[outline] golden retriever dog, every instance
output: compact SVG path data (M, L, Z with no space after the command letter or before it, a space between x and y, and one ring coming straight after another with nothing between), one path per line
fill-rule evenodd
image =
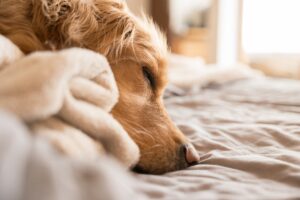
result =
M117 0L0 0L0 33L10 39L26 54L36 51L45 50L57 50L72 47L80 47L92 50L106 56L114 74L120 94L119 101L113 109L112 114L122 125L140 149L141 157L135 169L142 172L158 174L185 168L199 161L199 156L194 148L178 128L173 124L164 107L162 97L167 81L167 59L168 49L164 37L152 21L146 18L139 19L132 15L123 1Z

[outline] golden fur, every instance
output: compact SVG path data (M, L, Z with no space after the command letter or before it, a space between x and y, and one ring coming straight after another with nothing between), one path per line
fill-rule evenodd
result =
M144 171L151 173L160 173L183 168L188 166L180 152L180 147L188 141L172 122L168 116L163 105L162 96L167 80L167 45L164 37L147 17L141 20L133 16L128 10L124 2L116 0L0 0L0 32L14 42L26 54L34 51L50 49L55 50L76 46L90 49L106 56L112 68L120 93L119 101L112 113L124 127L140 148L141 155L138 167ZM144 77L143 70L147 71L155 81L154 87Z

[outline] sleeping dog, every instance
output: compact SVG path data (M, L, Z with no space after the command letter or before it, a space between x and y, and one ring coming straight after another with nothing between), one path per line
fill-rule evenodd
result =
M162 97L167 81L167 58L168 50L165 38L149 18L139 19L132 15L123 1L113 0L1 0L0 7L0 32L12 41L26 54L41 50L56 50L73 47L80 47L89 49L104 55L108 60L115 77L120 94L119 101L112 111L113 116L119 121L140 149L140 159L135 168L139 171L158 174L185 168L199 161L199 157L196 151L179 129L173 124L164 107Z

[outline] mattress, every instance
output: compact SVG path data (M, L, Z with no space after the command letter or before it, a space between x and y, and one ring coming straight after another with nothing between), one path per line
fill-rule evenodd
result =
M195 93L178 93L175 89L172 96L168 95L165 101L168 111L174 121L178 126L189 138L201 156L201 160L199 164L184 170L167 173L159 176L138 174L134 175L140 186L139 190L151 199L243 199L300 199L300 82L291 80L264 78L237 81L223 85L211 85ZM169 95L173 91L168 91Z

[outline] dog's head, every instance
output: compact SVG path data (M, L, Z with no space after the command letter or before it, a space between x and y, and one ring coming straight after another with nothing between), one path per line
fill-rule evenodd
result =
M168 51L165 39L156 26L148 18L138 19L131 14L123 1L113 0L32 0L30 12L27 17L31 20L33 30L37 39L31 39L25 44L20 45L23 51L30 52L36 49L53 48L58 49L75 46L91 49L105 55L108 59L116 79L120 94L119 101L111 113L121 123L140 148L141 158L135 169L150 173L161 173L184 168L197 161L199 158L195 150L178 128L171 121L163 105L162 95L167 82L167 57ZM13 41L18 44L18 35L14 35ZM34 45L30 45L29 41L34 41Z

